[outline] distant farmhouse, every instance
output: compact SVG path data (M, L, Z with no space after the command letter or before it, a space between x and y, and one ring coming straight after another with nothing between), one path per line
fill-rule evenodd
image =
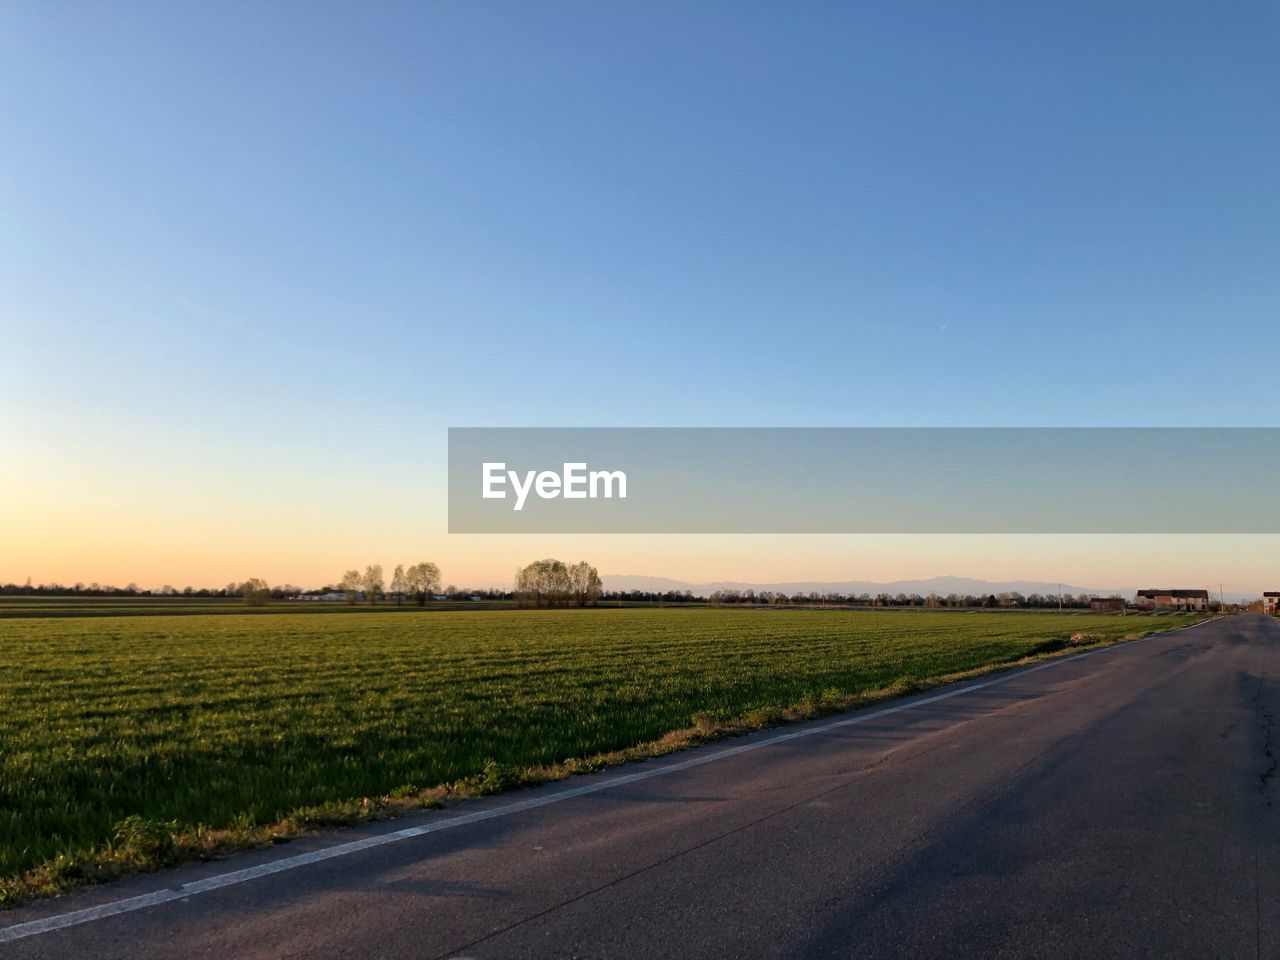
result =
M1280 608L1280 591L1269 591L1263 593L1263 603L1265 612L1269 614L1276 614Z
M1207 589L1146 589L1137 591L1135 602L1136 607L1149 610L1160 608L1190 611L1206 611L1209 603L1209 594Z
M335 591L331 591L323 594L301 594L294 598L301 601L323 601L330 602L339 601L347 599L347 594ZM358 594L355 599L363 599L363 594Z

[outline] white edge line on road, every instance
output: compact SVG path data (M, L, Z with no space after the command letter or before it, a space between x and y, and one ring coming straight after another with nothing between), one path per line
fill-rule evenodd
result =
M1062 664L1073 662L1120 646L1115 644L1067 657L1052 659L1036 665L1014 670L990 680L974 683L908 702L778 734L645 770L623 774L596 782L429 823L340 844L117 901L0 928L0 943L13 941L192 897L249 881L404 840L522 812L706 764L762 748L874 720L1008 682ZM1207 620L1151 636L1165 636L1212 621Z

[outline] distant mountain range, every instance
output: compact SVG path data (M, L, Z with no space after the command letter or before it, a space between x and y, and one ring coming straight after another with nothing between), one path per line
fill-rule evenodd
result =
M604 589L622 591L639 590L648 592L689 591L696 595L705 596L718 590L745 590L781 592L786 594L833 593L858 595L864 593L874 596L878 593L927 595L933 593L943 596L950 594L982 596L1003 593L1056 595L1060 589L1065 593L1104 596L1115 594L1131 598L1138 587L1085 587L1064 583L1032 581L993 581L953 576L943 576L925 579L884 582L850 580L846 581L801 581L770 583L755 583L732 581L693 583L653 576L607 574L602 577ZM1227 600L1254 599L1253 595L1228 593ZM1153 584L1149 586L1168 586L1164 584Z

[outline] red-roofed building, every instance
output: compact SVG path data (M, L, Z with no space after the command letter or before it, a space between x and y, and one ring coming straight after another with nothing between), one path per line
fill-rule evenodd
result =
M1135 600L1135 606L1144 609L1171 609L1193 611L1206 611L1209 603L1209 592L1205 589L1146 589L1138 591Z

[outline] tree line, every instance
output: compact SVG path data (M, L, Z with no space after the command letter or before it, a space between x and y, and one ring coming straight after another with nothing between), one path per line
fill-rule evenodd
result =
M133 582L122 587L108 584L78 582L67 586L58 582L33 584L29 581L21 585L12 583L0 584L0 596L91 596L114 597L180 597L213 599L243 597L246 585L255 590L263 581L252 578L244 583L232 581L223 587L176 587L168 584L154 589L146 589ZM289 583L267 588L271 599L284 599L304 592L303 588Z
M1019 607L1049 609L1065 608L1088 609L1093 600L1104 598L1088 592L1055 594L1005 592L983 595L950 593L946 595L912 593L844 594L836 592L797 592L789 595L782 592L727 589L713 592L705 599L712 604L833 605L880 607L966 608L996 608ZM1117 594L1105 599L1121 599Z
M585 561L569 564L553 559L544 559L529 564L519 569L515 575L514 596L518 605L537 607L574 606L581 607L597 604L602 592L602 584L596 568Z
M154 589L144 589L132 582L124 587L80 582L70 586L57 583L32 584L30 580L21 585L10 583L0 585L0 596L178 597L211 599L240 598L252 606L271 600L286 600L308 595L322 595L341 592L346 594L348 601L362 600L372 603L391 597L402 604L406 598L424 606L429 598L441 594L441 573L437 564L425 561L407 566L401 564L396 566L389 585L385 584L382 565L369 564L363 572L356 569L346 571L338 583L308 590L292 584L269 585L264 579L254 577L241 582L232 581L222 588L197 588L189 586L180 589L169 585ZM490 589L464 590L450 584L443 589L443 595L452 598L459 596L481 596L485 599L511 599L510 592Z
M439 566L430 562L396 566L388 585L380 563L346 571L337 583L309 590L291 584L269 585L258 577L216 588L175 587L168 585L155 589L143 589L133 582L124 587L95 583L0 584L0 596L59 596L241 598L251 605L303 596L343 593L348 602L413 601L424 607L431 598L440 595L450 599L479 597L484 600L515 600L519 605L535 607L584 606L606 603L708 603L720 605L834 605L876 607L970 608L1021 607L1043 609L1088 609L1092 600L1105 597L1088 593L1051 594L1006 592L985 595L963 594L849 594L811 591L790 593L749 589L722 589L705 596L688 591L604 591L596 568L585 561L572 564L545 558L518 569L512 589L442 587Z
M402 564L396 565L390 584L390 595L400 603L407 598L416 601L419 606L425 606L428 599L438 594L441 584L440 568L434 562L420 562L406 567ZM346 570L339 583L339 590L346 594L348 602L354 603L358 598L372 604L387 595L382 564L371 564L366 567L363 573L357 569Z

